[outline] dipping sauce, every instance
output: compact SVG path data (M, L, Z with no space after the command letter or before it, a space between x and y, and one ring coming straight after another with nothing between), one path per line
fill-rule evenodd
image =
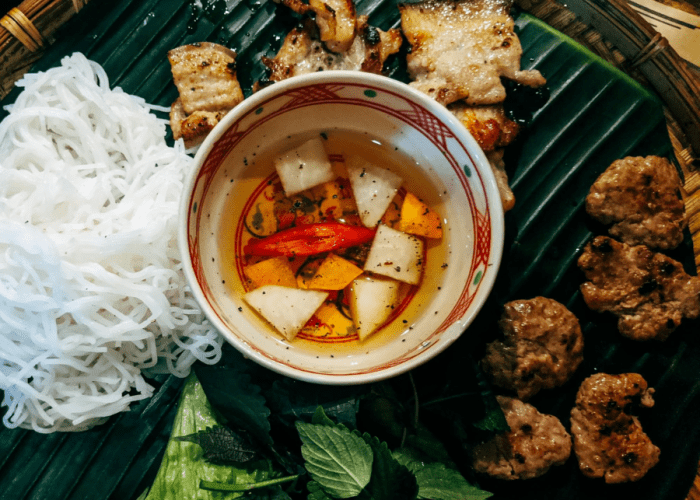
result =
M250 175L254 176L256 172L273 172L265 177L258 177L251 193L244 202L232 192L227 202L232 205L230 210L226 210L222 234L222 255L227 263L223 272L228 283L241 282L245 293L257 287L246 272L246 267L270 258L243 254L243 249L248 243L291 227L307 224L336 221L351 225L362 226L345 168L346 160L352 155L359 155L368 161L400 175L404 181L381 220L382 224L398 229L401 209L408 188L439 213L440 196L411 159L395 149L361 133L341 131L329 131L321 134L325 149L332 164L336 179L289 197L285 196L279 177L271 165L276 152L257 157L249 162ZM440 265L445 253L442 239L424 238L423 277L418 286L400 282L399 298L385 323L368 338L360 343L350 311L347 288L330 292L325 302L297 335L293 342L305 342L318 345L345 344L366 347L368 343L377 343L411 329L411 320L421 309L430 288L437 291L441 278ZM308 288L308 284L327 254L323 253L318 255L284 257L292 268L297 288ZM362 268L372 243L333 251L339 256ZM288 146L292 147L307 140L309 136L291 137Z

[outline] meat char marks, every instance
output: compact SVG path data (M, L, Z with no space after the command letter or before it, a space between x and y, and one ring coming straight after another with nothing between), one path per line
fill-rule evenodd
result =
M582 295L587 305L594 311L612 313L618 317L618 328L621 334L631 339L643 341L654 339L665 340L681 323L684 318L693 319L700 317L700 278L688 275L680 263L663 254L651 251L646 245L631 246L606 236L598 236L587 244L578 261L578 266L584 273L587 280L581 286Z
M174 81L180 96L171 106L170 121L172 131L175 139L183 138L186 146L191 147L199 144L227 112L244 99L236 74L236 55L234 51L214 43L202 42L178 47L169 51L168 56Z
M677 171L666 158L655 156L646 157L627 157L612 163L593 185L586 199L586 210L593 217L602 223L610 226L608 230L611 235L630 245L644 244L653 249L667 250L677 247L683 239L683 231L687 224L683 201L680 194L681 181Z
M411 51L406 60L412 86L444 104L468 129L488 156L489 161L496 177L504 210L511 210L515 204L515 197L508 183L508 178L503 161L503 149L515 139L519 131L518 124L506 116L502 105L507 93L500 78L509 79L531 87L539 87L547 84L544 78L537 70L524 71L520 69L522 50L510 12L511 0L427 0L422 2L399 4L402 30L411 46Z
M398 29L383 31L368 24L366 16L357 16L353 2L341 0L325 2L311 1L307 4L297 0L284 0L280 2L299 14L315 13L315 20L307 17L302 20L301 24L290 31L274 58L263 57L263 62L270 72L266 82L257 82L256 90L267 84L283 80L294 76L326 70L355 70L380 74L388 57L398 52L402 43L402 35Z
M574 439L574 451L577 457L580 469L585 476L593 478L604 478L606 483L617 483L638 481L659 461L660 451L643 431L638 418L630 414L630 410L636 406L651 407L654 403L652 397L653 391L641 375L634 373L615 375L599 373L589 377L581 384L576 397L576 405L571 413L571 429Z
M565 306L554 300L543 297L536 297L529 300L517 300L505 304L499 326L504 335L504 339L495 341L487 345L486 353L482 361L482 366L495 385L516 392L520 399L527 400L543 389L549 389L563 385L577 369L583 359L583 337L578 319Z
M562 465L570 455L572 445L571 438L560 421L554 416L541 413L533 406L516 399L498 395L496 398L503 411L510 430L476 446L473 451L473 466L476 471L497 478L506 480L529 479L543 475L553 466Z
M510 16L511 0L428 0L424 2L400 5L402 29L412 49L407 59L411 85L446 105L461 100L470 105L482 105L502 103L507 93L499 80L503 77L533 87L545 85L545 80L538 71L521 71L520 66L522 51L519 39L514 31L514 19Z
M519 131L519 125L507 117L502 105L471 106L462 100L448 105L448 109L463 123L485 152L490 152L507 146L513 142Z
M317 38L322 42L329 51L337 53L346 52L353 45L357 27L357 15L353 0L309 0L307 4L299 0L282 0L280 2L295 12L303 15L312 13L315 18L319 33Z

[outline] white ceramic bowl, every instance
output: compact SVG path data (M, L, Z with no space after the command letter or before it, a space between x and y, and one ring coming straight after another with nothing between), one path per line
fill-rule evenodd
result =
M329 384L356 384L380 380L408 371L440 353L467 329L492 289L501 260L503 240L503 212L497 186L486 157L466 129L444 107L406 85L389 78L360 72L332 71L287 79L252 95L227 114L204 141L195 158L195 169L186 183L180 212L179 239L186 276L204 313L228 341L249 358L277 372L305 381ZM298 144L301 136L338 130L382 144L385 149L396 149L411 162L401 174L408 188L424 199L444 217L444 235L440 244L429 246L423 280L409 306L395 320L364 342L284 340L241 299L246 290L241 267L230 253L242 230L241 214L250 208L249 198L276 175L271 162L264 159Z

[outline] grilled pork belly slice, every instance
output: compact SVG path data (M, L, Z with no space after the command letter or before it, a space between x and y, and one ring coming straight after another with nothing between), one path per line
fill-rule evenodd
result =
M403 37L398 29L392 29L386 32L367 24L367 16L360 16L357 20L357 35L347 49L338 53L331 51L321 39L317 25L310 19L305 19L302 24L289 32L277 54L274 58L263 57L263 63L271 70L268 79L269 83L280 81L294 76L328 70L355 70L380 74L387 57L399 51ZM255 85L256 90L264 86L265 82L259 82Z
M400 4L402 30L413 49L407 58L409 75L413 81L411 85L429 95L445 105L462 99L471 105L495 104L505 100L506 91L500 81L502 77L533 87L542 86L547 82L538 71L521 71L520 66L522 48L514 29L514 21L509 12L512 5L511 0L428 0L420 3Z
M519 125L507 117L502 104L483 106L471 106L462 100L446 106L451 111L469 131L483 150L487 152L508 146L515 140L519 131Z
M446 106L469 131L486 154L497 181L503 207L505 211L512 209L515 203L515 197L510 185L503 160L504 148L513 142L517 136L520 128L518 123L508 118L502 104L475 106L468 105L465 101L457 101Z
M235 52L218 44L206 42L177 47L168 52L168 56L174 81L180 96L171 107L170 121L175 139L183 138L188 147L197 145L229 110L242 101L244 97L236 75Z
M281 3L299 14L313 13L318 27L319 37L329 51L337 53L346 52L352 45L356 36L357 16L353 0L309 0L308 5L300 0L280 0Z
M186 147L192 147L202 142L206 136L222 118L226 112L196 111L190 114L185 113L183 108L181 99L178 98L171 106L170 119L170 123L175 141L180 138L184 140Z

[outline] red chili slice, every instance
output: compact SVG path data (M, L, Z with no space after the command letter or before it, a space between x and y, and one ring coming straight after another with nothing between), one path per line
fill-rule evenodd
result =
M372 240L376 232L376 229L370 229L360 226L355 226L334 222L301 225L286 229L264 238L252 241L244 247L244 253L248 255L271 256L306 256L358 245Z

